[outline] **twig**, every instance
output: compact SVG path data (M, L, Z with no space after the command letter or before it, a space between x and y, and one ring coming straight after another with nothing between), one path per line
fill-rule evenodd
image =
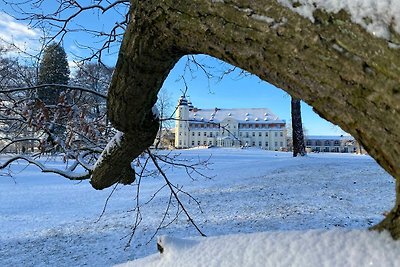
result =
M199 228L191 217L190 215L183 204L180 200L177 194L177 192L175 192L174 187L171 183L168 178L164 172L160 167L156 159L149 149L146 150L152 160L154 164L164 179L174 197L178 204L180 206L190 222L200 234L202 236L206 236Z

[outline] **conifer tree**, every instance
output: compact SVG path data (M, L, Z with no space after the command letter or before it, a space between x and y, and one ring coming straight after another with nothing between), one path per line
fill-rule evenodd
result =
M70 71L68 65L67 56L62 46L56 43L51 43L44 51L43 57L40 64L39 69L38 85L47 84L68 84ZM38 90L37 97L42 100L46 104L53 105L57 103L62 89L56 86L47 86L49 87L42 88Z

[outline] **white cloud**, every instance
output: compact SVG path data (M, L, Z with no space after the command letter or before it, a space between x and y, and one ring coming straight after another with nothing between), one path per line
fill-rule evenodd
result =
M8 43L12 43L22 49L27 48L32 48L32 45L35 46L34 44L38 43L37 40L39 36L39 32L36 30L31 28L27 25L16 20L12 17L4 12L0 12L0 39Z

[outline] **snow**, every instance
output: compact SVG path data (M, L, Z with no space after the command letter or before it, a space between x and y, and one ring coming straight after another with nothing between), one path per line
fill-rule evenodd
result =
M329 12L336 13L341 10L345 10L350 15L353 22L359 24L369 32L375 36L390 40L390 26L398 33L400 33L400 1L394 0L332 0L328 1L324 0L277 0L283 5L288 7L300 15L309 19L314 22L313 12L317 9L321 9Z
M272 113L271 109L263 108L257 108L235 109L220 109L193 109L189 114L189 121L201 121L205 118L209 121L216 123L220 123L227 118L232 118L241 123L249 122L249 120L254 123L255 122L262 119L266 121L266 123L283 123L286 121L278 119L280 118Z
M256 20L258 20L262 22L269 23L267 24L272 23L275 21L273 18L266 16L258 15L256 14L252 14L251 17Z
M36 167L27 167L21 162L11 167L14 177L0 176L0 266L109 266L130 262L136 266L168 265L167 258L197 259L205 256L213 265L217 259L223 260L242 257L242 261L257 260L256 255L263 256L249 245L249 240L259 246L262 242L269 260L281 266L289 259L301 261L304 253L304 260L330 262L324 266L359 266L363 264L341 264L345 257L357 260L363 254L371 259L378 257L389 267L392 253L399 250L398 243L392 242L386 234L373 233L364 230L383 219L383 213L390 210L394 202L394 180L368 156L360 155L325 153L311 154L304 158L292 158L290 153L265 151L260 149L213 149L172 150L171 155L179 155L194 162L211 157L209 169L202 170L210 179L198 176L193 180L188 178L184 169L163 166L172 183L189 193L199 201L203 210L199 210L195 202L181 194L181 198L196 223L208 237L200 238L183 213L167 227L159 230L157 234L166 246L164 255L157 253L156 239L151 239L160 223L169 198L169 192L165 187L148 203L155 193L164 183L162 178L146 177L141 180L140 198L142 221L130 246L126 247L135 218L133 210L135 206L136 186L118 186L109 200L105 214L100 218L106 200L113 188L96 192L87 181L76 183L55 175L39 173ZM168 215L165 224L174 218L177 209L172 209ZM51 168L63 166L61 161L48 161ZM226 242L233 239L239 247L235 251L235 245ZM328 251L327 257L324 261L322 251ZM380 254L385 249L385 255Z
M231 235L191 240L178 239L165 236L160 237L159 242L164 249L162 254L157 254L125 264L117 265L119 267L128 267L195 266L219 267L264 266L302 266L396 266L400 258L398 254L400 247L400 242L393 241L388 233L369 232L365 230L331 230L327 231L315 230L309 231L296 231L286 232L282 231Z
M354 137L350 136L351 135L334 136L315 135L308 135L307 134L306 139L321 140L354 140Z
M123 136L123 132L119 131L117 131L117 132L114 136L109 142L97 160L94 167L95 168L100 165L104 158L111 154L111 152L116 148L114 147L118 147L122 144L121 143Z

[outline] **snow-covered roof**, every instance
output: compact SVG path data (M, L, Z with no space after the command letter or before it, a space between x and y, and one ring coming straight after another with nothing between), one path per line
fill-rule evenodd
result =
M354 140L354 138L353 137L348 135L346 136L341 135L335 136L311 135L305 137L306 140Z
M239 123L285 123L285 121L280 119L267 108L253 108L231 109L221 109L217 108L213 109L197 109L195 108L189 112L189 120L193 121L204 122L210 122L219 123L223 121L224 119L231 118L235 120Z

